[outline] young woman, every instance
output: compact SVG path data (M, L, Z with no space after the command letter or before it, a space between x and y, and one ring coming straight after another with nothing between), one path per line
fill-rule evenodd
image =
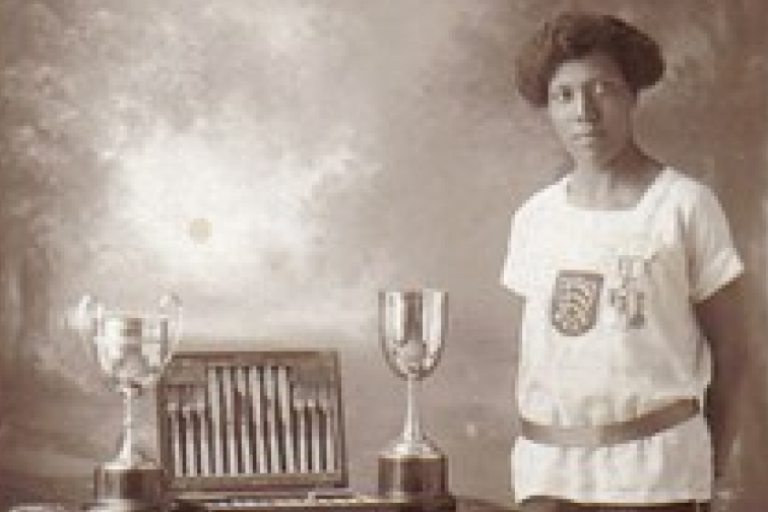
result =
M590 511L595 510L696 511L712 497L714 474L723 468L733 436L735 415L729 393L736 392L743 342L738 314L739 279L743 266L733 244L726 218L715 196L707 187L645 152L634 136L632 116L641 92L659 81L665 67L658 45L643 32L613 16L567 12L546 23L523 48L517 59L517 87L523 98L546 112L572 163L563 178L533 195L513 216L507 256L502 275L503 284L524 300L517 396L522 430L513 450L513 489L523 511ZM706 421L704 411L712 411L711 421Z

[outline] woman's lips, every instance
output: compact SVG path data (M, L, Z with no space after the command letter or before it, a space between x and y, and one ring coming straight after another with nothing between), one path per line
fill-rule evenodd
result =
M574 140L577 142L589 142L597 140L603 137L603 131L598 129L589 129L591 130L578 131L573 133L572 138Z

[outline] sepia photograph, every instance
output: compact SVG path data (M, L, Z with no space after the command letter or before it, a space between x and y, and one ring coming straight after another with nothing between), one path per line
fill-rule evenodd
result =
M375 512L759 512L768 509L768 122L768 4L760 0L547 0L0 0L0 509L11 512L230 512L336 510Z

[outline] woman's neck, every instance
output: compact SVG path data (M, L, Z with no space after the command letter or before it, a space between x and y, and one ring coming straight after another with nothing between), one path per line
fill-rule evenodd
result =
M633 145L615 158L603 163L588 161L576 162L568 187L568 199L571 204L590 209L626 209L636 205L661 171L662 165Z

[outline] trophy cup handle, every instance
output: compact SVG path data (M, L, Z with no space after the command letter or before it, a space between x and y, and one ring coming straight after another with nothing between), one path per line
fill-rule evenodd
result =
M101 334L102 324L102 319L104 315L104 306L95 295L88 294L84 294L80 300L76 309L74 319L74 329L83 341L92 347L93 339L95 336Z

